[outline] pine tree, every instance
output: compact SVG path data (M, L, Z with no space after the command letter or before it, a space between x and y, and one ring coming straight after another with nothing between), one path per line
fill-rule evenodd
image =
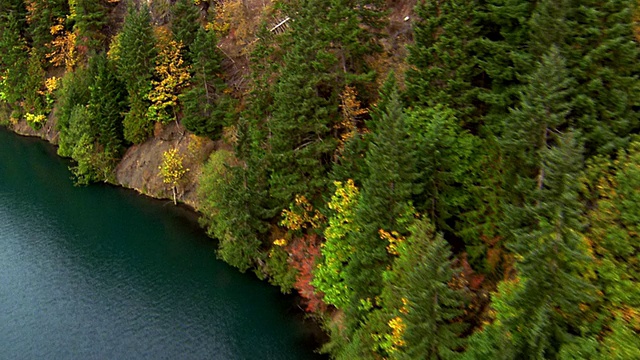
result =
M637 3L633 0L613 0L603 1L588 0L580 3L575 12L575 23L571 45L572 53L567 56L572 74L577 81L576 90L579 96L575 105L576 126L580 129L585 139L585 144L588 154L612 154L627 143L631 134L637 132L640 128L638 109L638 102L640 98L640 82L638 78L640 71L640 51L633 32L633 15L637 8Z
M415 10L420 20L414 23L413 28L415 43L409 46L408 63L413 66L406 72L408 95L412 104L432 107L438 105L454 110L456 117L467 126L478 121L478 92L480 88L476 83L480 73L477 61L475 57L474 40L480 36L480 29L475 18L479 5L477 1L457 0L452 1L434 0L424 0L417 3Z
M187 129L199 135L215 138L220 136L223 126L227 124L230 111L230 98L224 94L225 85L221 78L222 73L221 64L221 55L216 47L217 39L213 31L208 31L200 26L189 51L189 58L193 61L192 71L191 88L185 91L180 98L183 105L183 115L182 122Z
M530 30L529 21L533 13L535 2L530 0L487 0L483 12L477 16L482 21L481 26L487 30L487 34L478 40L477 46L479 66L489 79L490 88L488 92L480 94L480 99L489 105L489 109L484 121L489 126L493 133L499 134L503 121L509 110L517 104L523 84L519 77L531 73L534 61L532 54L527 51L530 40Z
M372 119L376 124L376 132L372 134L365 160L368 175L363 181L361 195L354 220L358 231L350 235L354 250L349 261L344 270L346 283L353 293L349 310L358 314L362 300L372 302L382 289L382 273L391 260L386 248L388 234L396 237L406 235L408 223L413 214L411 200L415 190L416 173L414 155L404 123L404 116L397 92L393 92L387 110L379 119Z
M139 9L131 6L125 20L120 37L120 51L117 66L119 75L126 87L129 97L130 108L124 118L124 134L127 141L135 143L141 143L151 134L152 124L147 117L147 110L149 106L148 97L151 87L156 55L155 40L148 8L144 5Z
M97 141L108 159L118 159L123 148L124 140L122 120L122 115L125 109L126 101L126 92L124 86L117 77L115 66L107 59L105 54L100 54L91 58L89 66L95 70L91 71L94 75L93 83L90 89L90 98L88 103L89 109L96 124L95 123Z
M297 195L303 195L314 202L320 190L328 186L327 178L331 165L330 160L338 144L331 134L332 127L339 122L339 95L346 85L370 83L373 75L366 66L364 56L377 50L377 42L363 27L364 23L373 24L379 11L366 10L355 1L345 0L303 0L293 3L296 21L291 24L291 40L283 45L289 49L284 56L281 74L273 95L273 113L267 124L270 134L269 140L270 158L273 170L270 183L271 187L270 194L285 206Z
M200 28L199 19L200 17L198 9L191 0L178 0L172 7L172 14L171 29L174 38L177 42L182 43L182 54L187 64L191 64L192 59L188 51L193 43L195 41ZM208 46L212 46L216 43L212 43Z
M28 33L31 39L31 46L34 50L40 59L44 59L47 53L49 44L53 39L52 28L57 22L65 18L69 13L69 8L67 0L26 0L28 15L27 13Z
M465 325L455 320L462 315L465 296L463 289L452 288L450 284L454 281L456 274L452 267L450 247L440 234L436 234L434 226L425 218L416 222L411 229L411 234L406 241L398 244L397 250L398 256L394 262L389 276L385 282L389 292L395 299L397 311L395 321L403 326L402 333L390 354L392 359L453 359L463 347L464 342L461 338ZM393 347L393 333L390 339Z
M20 16L18 11L10 11L6 14L0 15L0 50L2 54L0 58L0 74L2 78L2 82L0 82L0 98L11 106L16 106L21 100L26 90L25 86L26 72L29 63L27 42L22 35L24 24L24 20Z
M74 29L77 33L77 45L81 48L80 52L86 54L92 51L100 51L105 49L106 43L106 38L104 28L108 24L107 9L107 4L104 3L104 0L75 0L70 10L74 21Z

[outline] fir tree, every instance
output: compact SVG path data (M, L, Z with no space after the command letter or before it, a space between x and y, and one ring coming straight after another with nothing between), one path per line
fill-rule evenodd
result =
M453 359L463 347L464 341L461 337L465 325L455 320L462 315L465 296L464 290L451 288L451 284L456 275L451 262L451 251L441 234L436 234L435 229L426 218L417 221L411 229L411 236L397 246L398 256L394 262L386 284L395 300L397 309L396 322L403 324L403 330L398 342L391 352L391 359ZM390 339L393 345L393 333Z
M412 66L407 72L408 95L413 105L432 106L440 105L454 110L456 115L466 126L478 120L477 98L479 87L475 83L480 74L479 68L475 56L474 41L480 34L480 29L475 18L479 5L477 1L456 0L452 1L432 0L419 1L415 10L420 19L413 26L415 44L410 45L408 61Z
M581 156L572 133L556 137L557 145L543 152L543 168L546 174L534 197L534 203L529 203L523 210L526 215L537 222L533 228L516 229L514 233L516 240L512 249L523 258L516 266L524 284L508 303L518 309L520 316L510 319L506 325L513 331L518 331L522 336L521 341L515 344L518 353L523 354L553 357L563 343L570 342L573 333L579 333L581 307L592 301L591 286L581 277L581 273L588 268L589 259L586 253L582 234L583 228L581 221L581 205L577 197L578 185L575 180L581 168Z
M484 121L489 126L493 133L499 134L503 121L509 110L517 104L523 85L520 76L530 74L534 61L533 55L526 50L530 40L530 30L529 21L533 13L535 2L530 0L487 0L482 13L478 16L487 32L477 43L478 58L479 66L490 80L490 91L480 94L480 99L489 105L489 109Z
M599 287L597 306L593 306L589 319L595 319L590 328L592 339L597 339L596 346L600 354L599 358L636 358L640 352L640 347L632 341L625 340L634 334L634 326L640 319L640 290L637 285L640 281L640 267L635 258L640 249L637 230L640 225L640 212L637 189L640 184L640 172L637 167L640 162L640 144L634 140L627 149L620 150L615 161L601 156L592 159L585 172L584 183L591 206L586 217L590 225L586 234L595 262L593 270L594 282Z
M89 110L96 123L95 125L97 141L101 146L107 158L114 159L118 159L123 148L124 138L123 134L122 115L125 109L125 104L126 92L123 85L116 76L116 70L113 64L108 60L103 53L92 58L90 67L94 69L91 74L94 74L93 84L90 88Z
M183 44L183 56L189 65L193 59L192 59L188 51L195 40L200 29L199 18L200 17L198 8L189 0L179 0L172 6L172 14L171 29L174 39L178 42ZM208 46L213 46L217 43L212 43Z
M417 167L421 170L418 180L421 187L421 193L417 195L415 205L418 210L427 214L432 222L440 229L452 233L454 229L450 224L457 218L462 210L468 207L471 200L468 193L473 179L474 155L477 139L466 131L461 128L453 110L437 106L433 108L418 108L408 113L407 122L412 141L416 146Z
M640 82L638 78L640 71L640 51L633 32L633 13L638 8L634 0L609 0L605 2L590 0L582 3L575 11L575 23L571 45L571 53L568 57L572 74L578 83L576 89L579 95L575 105L576 124L585 138L585 144L588 154L611 154L623 147L629 140L629 136L640 129L638 102L640 98Z
M499 295L493 299L494 308L497 312L497 320L477 335L470 350L470 358L486 359L495 358L508 359L559 358L563 348L580 340L584 312L593 300L593 287L582 277L582 273L588 270L590 266L582 233L581 204L578 199L578 184L575 180L581 167L581 156L572 133L554 135L556 145L543 151L542 158L545 175L542 185L528 203L522 207L508 207L508 214L518 213L518 218L527 217L531 225L513 228L514 242L511 247L519 260L516 265L519 276L516 281L502 284Z
M22 85L23 91L23 100L22 105L24 110L28 113L37 115L44 114L46 109L43 89L45 80L45 73L38 55L32 50L30 54L27 67L27 71L23 80L24 84Z
M372 119L376 124L376 132L372 134L365 160L368 175L363 181L361 195L355 215L355 221L358 231L351 234L354 251L344 271L347 285L353 292L349 311L359 312L361 301L372 301L382 291L382 273L391 260L386 248L387 241L384 235L401 236L406 234L409 220L412 214L411 200L415 190L416 173L414 155L414 151L411 147L404 122L404 116L397 92L393 92L387 110L379 119Z
M60 132L57 151L60 156L71 157L73 149L77 140L71 130L71 121L73 113L77 107L86 107L91 97L89 89L91 85L91 79L86 68L82 67L75 71L66 73L62 80L62 84L57 93L57 96L59 105L56 107L55 114L58 120L56 124L56 129Z
M314 201L319 191L328 185L326 175L330 170L330 160L338 144L331 135L332 128L339 120L339 95L345 85L369 82L373 78L364 61L365 55L377 50L377 43L362 26L365 22L372 24L376 13L359 6L356 1L303 0L295 3L296 19L291 26L291 41L283 45L290 49L284 56L284 65L273 95L273 113L267 124L270 133L269 144L272 169L270 194L285 206L297 195L302 195Z
M520 94L521 102L520 107L512 111L505 127L502 141L504 153L508 155L512 168L510 172L511 176L510 183L517 187L511 190L515 193L523 193L517 189L520 181L530 181L535 178L539 187L545 176L541 162L542 151L553 142L553 134L566 128L569 124L568 120L574 99L572 93L574 86L574 82L565 66L565 61L558 49L554 45L542 59L536 71L528 77L529 81L526 89ZM519 199L513 201L522 201L522 194Z
M26 72L29 61L27 43L22 35L23 25L23 20L17 11L10 11L6 14L0 15L0 51L4 54L0 58L0 72L2 79L0 91L0 98L11 106L15 106L22 98L26 90L25 86Z
M104 49L106 45L106 38L104 28L107 24L108 20L107 15L107 7L103 0L75 0L71 9L72 19L75 21L74 28L77 33L77 44L84 50L80 52L87 53L91 51L99 51Z
M199 194L206 214L212 214L204 217L203 221L211 235L220 240L218 252L220 258L244 272L254 266L257 261L261 260L260 251L268 226L264 219L274 215L264 212L265 207L260 200L265 198L265 179L259 176L262 172L255 168L262 166L252 160L257 157L249 157L244 166L232 165L233 158L224 156L224 152L213 153L207 164L200 181ZM239 142L244 145L246 133L242 131Z
M151 89L151 84L155 63L156 52L154 35L148 8L144 6L140 9L131 6L125 20L120 37L120 57L117 63L118 73L125 85L129 96L130 110L126 113L124 121L124 134L127 141L135 143L139 143L147 139L151 132L152 123L147 118L147 110L149 106L148 95Z
M516 254L518 281L503 284L499 295L493 300L498 320L477 336L471 349L471 357L484 358L557 358L565 345L574 343L575 335L580 333L582 307L593 301L591 286L579 275L589 268L589 259L586 253L582 234L581 211L582 205L579 200L577 178L582 167L580 150L573 132L567 129L573 98L571 92L573 82L557 47L553 46L540 62L536 71L528 77L529 83L521 94L521 106L513 112L503 140L506 155L510 153L511 173L513 186L509 189L510 197L505 198L507 219L504 225L509 239L507 246Z
M183 106L183 115L182 122L187 129L199 135L215 138L221 134L222 128L227 123L230 111L230 98L224 94L225 85L221 78L222 72L221 65L221 56L216 46L217 40L214 31L207 31L200 26L189 52L189 57L193 63L192 67L193 73L191 81L191 87L180 96Z

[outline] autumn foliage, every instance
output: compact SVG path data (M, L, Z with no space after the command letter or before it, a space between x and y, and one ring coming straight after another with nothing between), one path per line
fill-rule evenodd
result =
M319 235L312 233L303 237L297 238L288 246L289 256L289 263L298 271L294 287L306 303L306 311L313 313L325 310L327 305L323 302L323 297L311 283L318 258L319 258L322 239Z

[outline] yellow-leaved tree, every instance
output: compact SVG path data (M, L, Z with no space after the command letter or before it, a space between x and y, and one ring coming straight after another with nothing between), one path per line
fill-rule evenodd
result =
M176 111L178 103L178 96L184 87L187 86L190 78L189 68L184 62L181 54L182 44L173 40L167 42L159 41L162 46L156 59L155 76L158 80L152 80L152 89L149 95L149 99L152 103L148 110L148 118L165 124L176 118ZM161 38L169 35L161 34L157 37ZM167 32L164 30L159 30L156 32Z
M159 167L160 175L163 178L163 182L171 186L174 204L177 204L177 187L182 179L189 170L190 169L184 167L184 156L179 154L177 148L173 148L164 152L161 166Z

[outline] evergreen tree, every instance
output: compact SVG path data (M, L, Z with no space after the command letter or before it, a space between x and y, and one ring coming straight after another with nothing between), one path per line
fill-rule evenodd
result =
M200 27L192 44L189 53L193 63L192 69L193 73L191 81L192 87L183 93L180 98L183 105L183 115L182 122L187 129L198 135L207 136L214 138L219 137L223 126L228 123L228 118L231 112L229 97L224 94L225 85L221 78L222 72L221 65L221 56L216 46L217 40L214 31L208 31Z
M414 44L409 46L409 56L407 60L412 67L406 71L408 94L412 104L432 107L438 105L454 110L456 117L466 125L470 125L478 120L478 92L481 88L476 83L480 73L475 55L474 40L480 36L480 29L475 18L479 5L477 1L457 0L452 1L434 0L422 0L415 6L416 15L421 19L413 24Z
M70 169L74 176L77 184L86 185L91 182L99 179L98 172L101 165L98 160L98 154L95 148L94 133L92 126L93 118L87 107L77 105L73 107L70 115L69 124L67 133L72 142L70 149L70 157L75 161L75 165L71 166Z
M45 84L45 72L42 66L42 62L38 56L34 51L31 51L29 57L26 74L23 80L25 82L22 84L23 92L22 108L28 113L38 115L44 114L46 109L43 89Z
M571 90L573 82L557 47L553 46L538 65L537 70L528 77L528 85L520 95L520 107L512 112L503 140L504 152L509 155L511 183L505 209L507 220L504 225L509 241L507 245L516 254L518 281L503 284L493 303L498 319L473 339L470 358L558 358L564 346L573 344L581 331L581 306L587 306L593 299L591 286L579 275L590 268L582 234L581 212L582 206L578 198L578 185L576 181L582 167L580 151L574 133L567 129L573 101Z
M450 283L454 282L455 274L451 261L451 251L441 234L436 234L435 229L426 218L417 221L411 229L411 234L406 241L398 244L397 250L398 256L393 264L392 269L386 282L389 292L395 299L397 309L396 322L404 324L400 343L391 352L391 359L452 359L462 349L464 342L461 337L464 330L464 324L455 320L462 315L465 296L464 290L451 288Z
M2 78L0 85L0 98L12 106L16 106L22 99L26 90L25 86L26 72L29 63L27 43L22 35L23 27L23 18L21 18L18 11L10 11L5 14L0 14L0 50L2 54L0 58L0 74Z
M509 183L513 184L512 193L516 196L512 201L521 201L525 195L518 187L527 186L520 183L536 179L539 188L545 177L541 162L542 151L553 144L553 134L566 128L569 124L568 120L574 99L572 93L574 86L574 82L565 66L565 60L554 45L542 59L536 71L528 77L528 87L520 94L521 102L520 107L512 111L505 127L502 141L504 153L508 155L511 168L509 173L511 177Z
M108 24L107 7L103 0L76 0L71 3L72 5L70 10L74 21L74 29L77 33L77 43L81 48L81 52L88 53L92 51L97 51L104 50L106 43L106 38L104 28Z
M149 106L148 97L151 87L151 80L154 72L156 52L154 35L148 8L144 5L139 9L131 6L125 20L120 37L120 57L117 63L119 75L126 87L129 97L130 108L124 118L124 136L128 142L139 143L147 139L152 129L152 124L147 118L147 110Z
M537 188L533 197L524 207L508 207L508 214L518 213L518 218L527 217L531 225L512 229L515 240L511 247L519 260L516 266L520 278L515 283L503 283L500 294L493 300L498 319L478 335L474 347L470 348L470 358L496 358L521 359L558 358L564 347L580 340L584 311L593 300L593 287L581 276L590 266L582 233L581 204L578 199L578 184L575 180L580 170L581 156L572 133L554 135L556 145L543 151L542 158L545 175L541 187Z
M28 33L31 39L31 45L39 59L44 59L47 53L49 43L53 40L52 27L65 18L69 13L69 8L67 0L26 0L28 13L27 15Z
M530 30L529 21L533 13L535 2L530 0L487 0L483 12L478 16L487 32L477 43L478 58L479 66L490 80L490 90L479 95L480 99L489 105L489 109L484 121L491 128L493 133L499 134L503 121L509 110L517 104L523 85L520 76L530 74L534 61L532 54L527 51L530 40Z
M528 51L535 59L539 59L553 47L557 48L564 57L569 50L568 45L572 29L576 23L572 17L572 3L568 0L538 0L536 4L528 24L530 33Z
M349 261L344 270L346 283L353 293L349 310L358 314L362 300L372 302L382 289L382 273L392 260L386 250L387 241L384 233L396 237L406 235L409 221L413 214L411 200L415 190L416 173L414 155L404 123L404 116L397 92L393 92L387 110L379 119L372 119L376 124L376 132L371 134L371 138L365 158L368 176L363 180L361 195L355 214L355 223L358 231L350 235L354 250Z
M96 139L106 157L113 160L118 159L123 148L124 138L123 134L122 115L125 109L126 92L123 85L116 76L116 70L114 65L107 59L105 54L100 54L91 58L91 66L94 70L90 73L94 74L93 84L90 88L90 98L88 103L90 112L95 122Z
M365 23L372 24L376 14L352 0L302 0L295 3L296 20L291 26L292 39L283 45L289 49L283 60L284 64L273 97L273 113L267 124L270 133L269 144L272 170L270 194L284 206L293 200L295 195L302 195L315 202L319 191L327 186L327 175L331 166L330 160L338 144L331 135L332 128L339 120L339 95L345 85L366 83L373 78L364 61L365 55L377 50L377 43L363 27Z
M174 38L177 42L182 43L183 55L188 64L191 64L192 59L188 51L191 47L196 38L200 28L199 19L200 16L199 11L192 1L188 0L179 0L172 6L172 14L171 29ZM213 46L217 43L209 43L209 46Z
M579 334L579 328L581 312L580 306L585 305L592 301L592 287L580 276L588 267L589 262L582 234L583 226L581 222L581 205L577 197L578 185L575 180L581 168L581 157L572 133L556 138L557 145L543 152L543 168L546 174L535 196L535 203L528 204L524 211L530 218L538 220L534 229L519 229L515 231L516 240L512 249L523 258L516 267L523 279L523 286L514 295L509 303L520 311L521 316L510 320L507 324L512 330L521 329L522 341L515 346L519 354L546 354L551 358L564 343L571 342L572 334ZM530 325L523 329L522 324Z
M57 151L60 156L71 157L77 139L71 131L71 121L74 110L78 107L86 107L91 97L89 89L91 85L91 79L88 72L85 67L80 67L75 71L66 73L62 80L62 84L56 95L58 99L58 106L56 107L55 114L58 120L56 124L56 129L60 132Z
M231 155L226 155L223 151L214 153L206 164L203 174L200 179L200 185L198 192L203 204L204 214L211 214L203 216L203 223L207 226L209 233L220 241L218 251L220 258L244 272L256 264L258 260L263 260L260 251L268 226L264 219L274 214L266 214L260 200L265 198L265 179L255 176L261 174L255 168L261 166L250 160L256 158L251 156L244 166L238 165L233 165L234 160ZM242 132L240 142L244 143L246 133Z
M473 180L474 152L476 148L477 139L461 128L453 110L437 106L433 108L418 108L410 112L407 117L408 131L411 135L411 140L416 146L417 165L420 172L418 181L421 186L421 193L417 196L415 205L418 210L427 214L432 222L440 229L451 233L454 229L450 223L470 204L469 189Z
M130 143L139 144L145 141L152 135L153 123L148 117L148 111L149 105L148 100L137 95L131 95L130 93L128 100L129 104L129 108L125 115L123 122L124 136L125 140Z
M584 182L586 193L592 205L587 214L589 225L586 235L595 261L593 272L595 285L602 291L598 292L597 306L592 307L593 314L588 319L594 319L590 328L592 338L598 340L596 348L600 350L600 358L636 358L640 352L640 345L626 339L634 334L634 328L640 319L640 290L637 285L640 281L640 267L636 259L640 246L637 229L640 225L640 212L637 189L640 184L640 172L637 167L640 162L640 143L633 141L628 149L620 150L615 161L600 156L593 159L587 168Z
M226 261L244 271L260 263L264 264L264 250L266 245L272 243L268 239L269 222L282 208L274 210L268 195L268 159L265 153L266 130L262 120L270 116L271 106L272 85L266 80L275 74L275 62L272 54L275 49L271 42L277 39L264 26L251 59L253 86L247 97L247 107L233 125L233 135L230 141L234 148L234 154L224 161L218 160L217 172L221 175L215 184L213 178L205 175L200 179L201 185L199 193L201 197L206 196L209 200L201 200L206 214L203 218L210 233L220 240L218 255ZM210 75L218 72L216 61L203 57L201 65L193 68L196 73L192 79L196 82L204 78L198 78L197 71L204 71L200 74ZM196 41L199 45L207 48L202 55L212 55L209 41L214 35L201 32L198 37L201 41ZM185 114L189 106L185 103ZM209 162L214 162L215 154Z
M585 144L588 154L601 153L610 155L629 141L629 136L640 129L638 102L640 98L640 82L637 78L640 74L640 56L637 42L634 37L634 24L633 15L637 8L636 0L616 0L600 1L590 0L579 3L575 11L576 23L571 44L570 67L573 76L578 82L576 89L579 95L575 105L576 124L585 138Z

